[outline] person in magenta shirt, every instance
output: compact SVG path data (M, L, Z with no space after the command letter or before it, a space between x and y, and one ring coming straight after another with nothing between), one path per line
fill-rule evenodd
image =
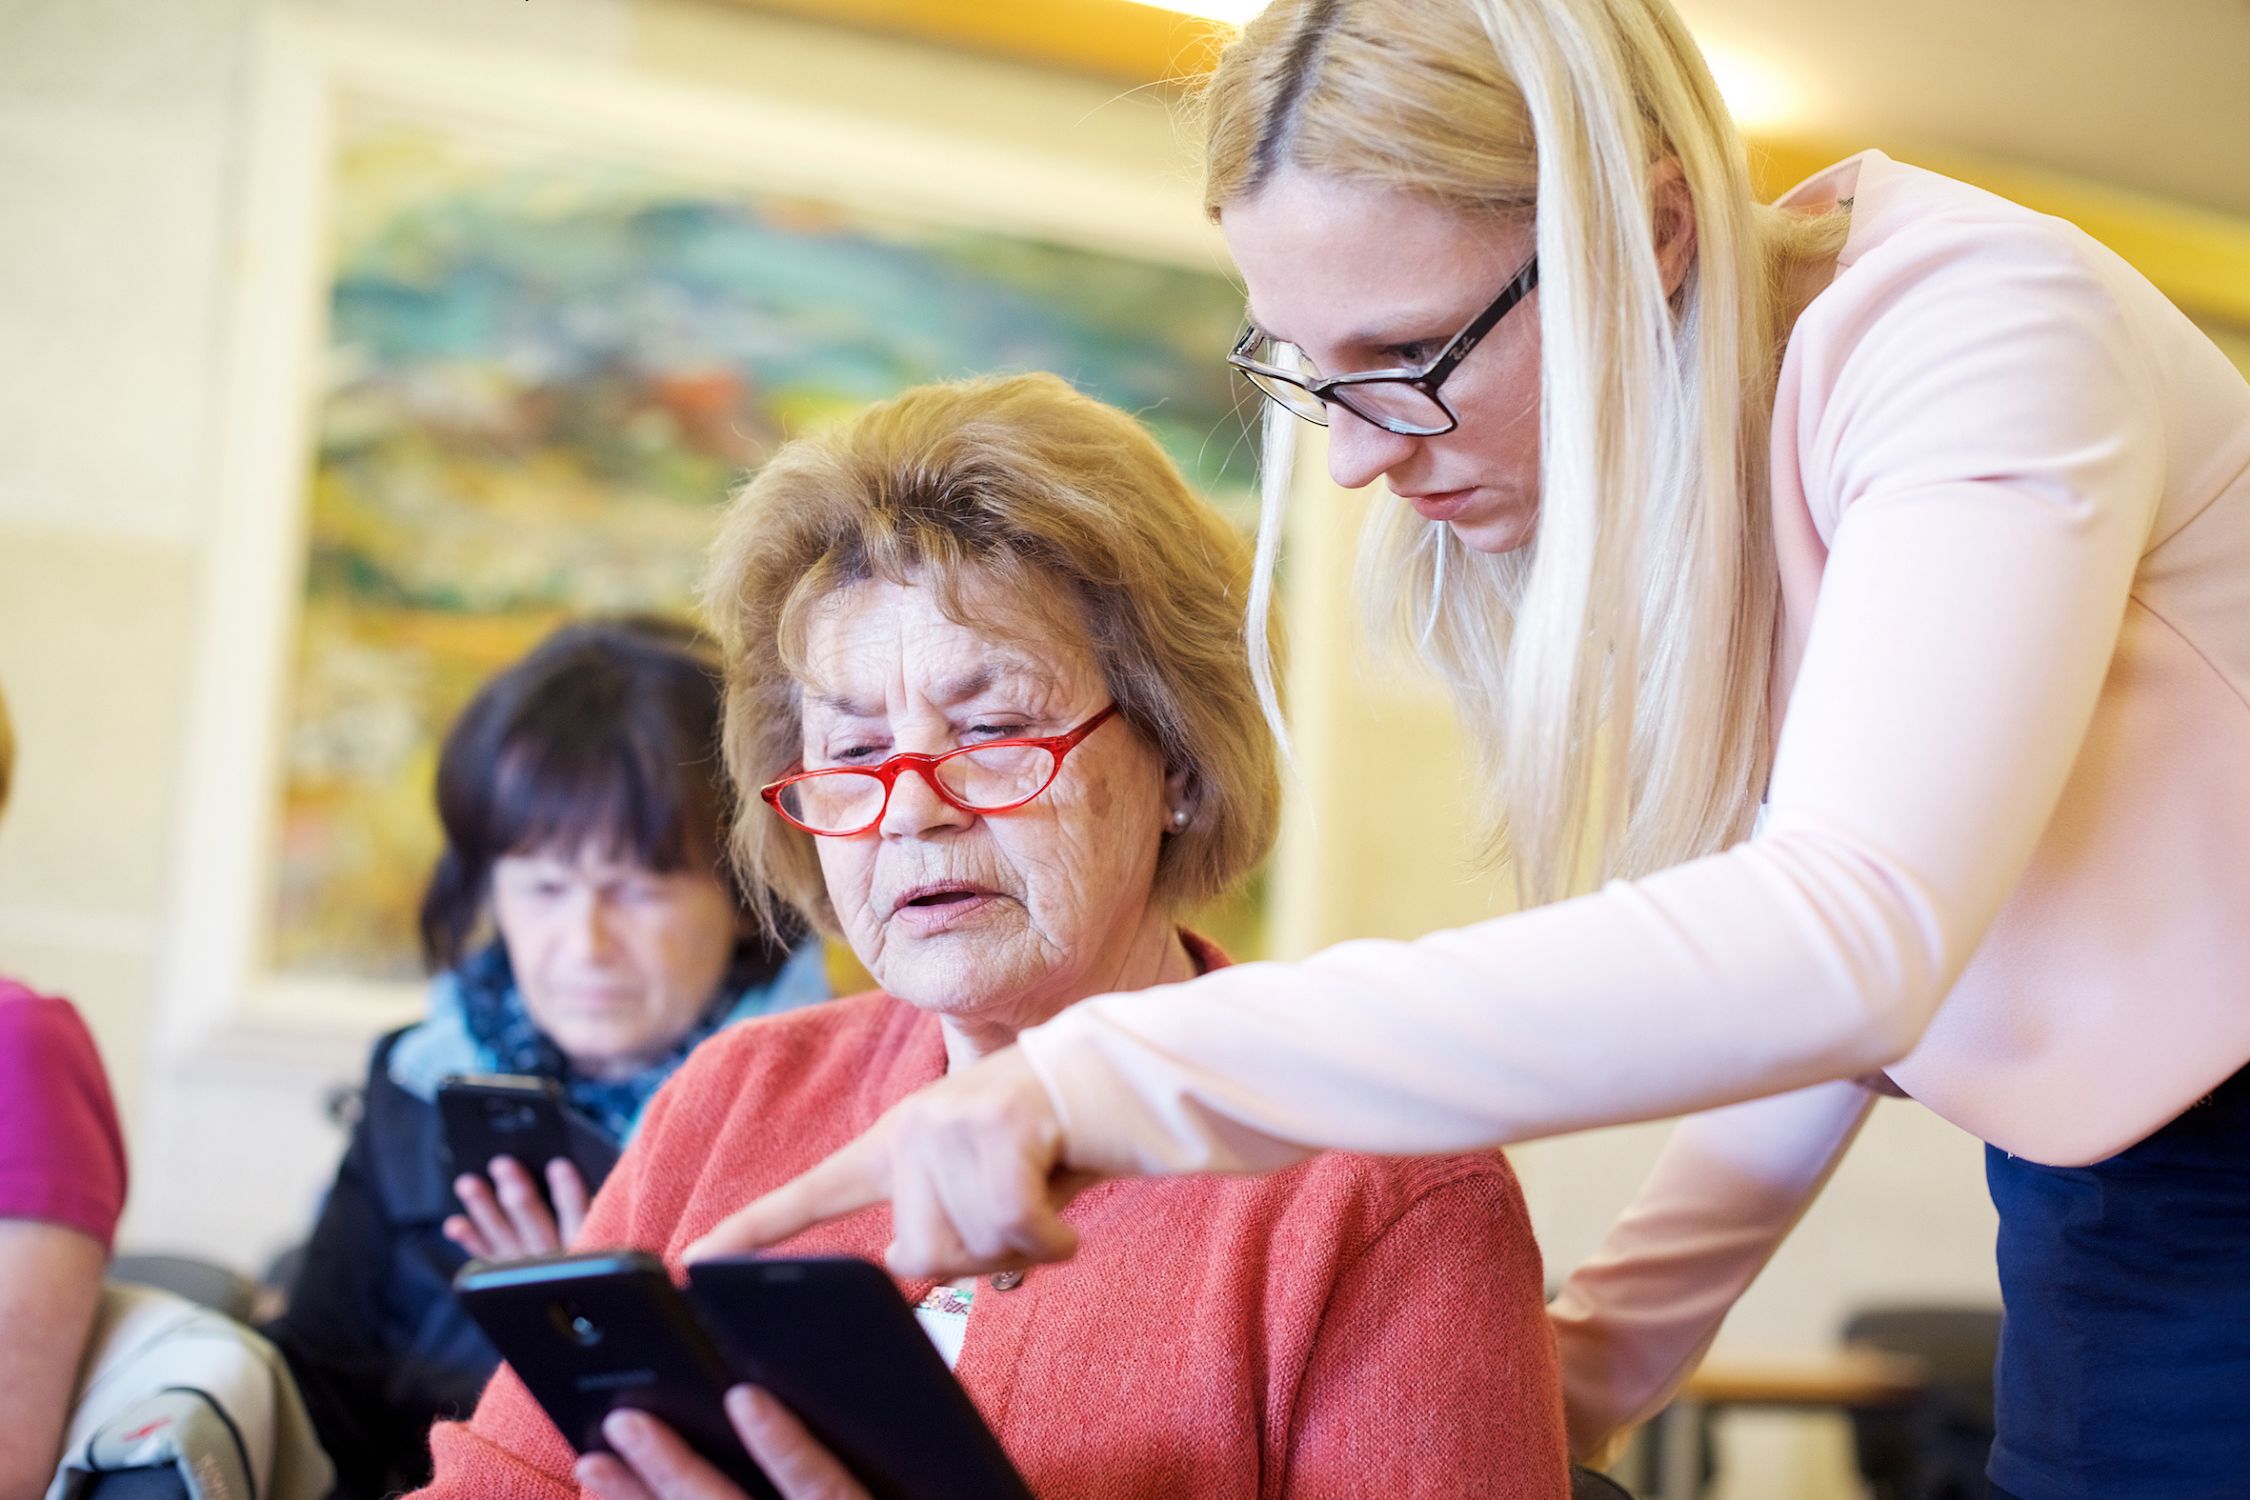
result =
M2250 384L2184 314L2116 255L2066 223L1868 151L1768 206L1753 196L1745 150L1692 37L1664 0L1276 0L1227 51L1205 95L1206 201L1246 281L1250 320L1228 357L1269 396L1267 557L1278 542L1295 419L1326 424L1329 474L1345 488L1388 482L1362 561L1377 624L1397 627L1452 689L1529 910L1412 943L1350 942L1297 965L1242 965L1159 991L1089 1000L895 1111L860 1147L726 1227L713 1244L736 1249L881 1197L898 1204L895 1268L941 1275L1068 1251L1056 1175L1274 1169L1319 1146L1419 1154L1689 1113L1641 1199L1555 1304L1575 1448L1588 1454L1665 1401L1851 1141L1878 1092L1905 1092L1986 1142L2006 1317L1990 1478L2019 1500L2191 1499L2244 1492L2250 1454L2250 1004Z
M103 1275L125 1199L127 1174L122 1134L102 1065L91 1037L72 1005L0 976L0 1330L0 1496L29 1495L42 1491L57 1464L78 1369L99 1303ZM0 701L0 813L5 811L13 767L13 739L4 701Z

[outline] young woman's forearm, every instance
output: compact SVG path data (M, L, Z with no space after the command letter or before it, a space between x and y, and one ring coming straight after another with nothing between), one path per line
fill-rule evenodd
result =
M2017 247L2051 305L2043 321L2010 320L1995 284L2011 263L1902 268L1900 301L1855 345L1829 351L1846 366L1813 441L1836 515L1816 613L1779 741L1764 832L1744 845L1591 895L1414 942L1349 942L1296 965L1242 965L1180 986L1086 1003L1020 1039L1065 1124L1070 1164L1104 1172L1271 1167L1313 1148L1441 1153L1719 1106L1886 1067L1913 1048L2023 874L2056 809L2104 684L2161 487L2161 457L2138 345L2098 275L2042 243Z
M1655 1414L1697 1366L1730 1310L1823 1187L1868 1115L1876 1095L1854 1082L1836 1082L1691 1117L1676 1128L1642 1189L1593 1254L1573 1273L1548 1311L1558 1340L1572 1451L1582 1461L1597 1458L1616 1435Z

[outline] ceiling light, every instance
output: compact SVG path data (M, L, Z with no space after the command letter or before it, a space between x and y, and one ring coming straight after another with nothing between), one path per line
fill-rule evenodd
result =
M1793 81L1778 69L1732 47L1699 39L1706 61L1735 120L1747 131L1770 130L1801 114L1802 96ZM1268 0L1133 0L1148 7L1236 26L1242 25L1266 7Z
M1731 114L1743 131L1758 132L1778 127L1799 114L1803 101L1793 81L1779 70L1731 47L1700 40L1701 50Z

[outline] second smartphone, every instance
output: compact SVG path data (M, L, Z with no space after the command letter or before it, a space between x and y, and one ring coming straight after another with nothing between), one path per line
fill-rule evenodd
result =
M619 1252L563 1255L464 1268L454 1284L465 1305L568 1441L581 1452L607 1450L600 1423L618 1405L645 1410L672 1426L696 1450L758 1500L777 1496L733 1433L722 1403L726 1388L746 1380L769 1391L880 1500L1031 1500L1027 1486L887 1275L871 1263L851 1258L724 1258L695 1263L684 1295L652 1255Z

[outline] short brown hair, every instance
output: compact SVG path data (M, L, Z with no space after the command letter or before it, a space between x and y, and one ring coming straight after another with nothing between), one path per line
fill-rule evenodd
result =
M1276 835L1279 795L1274 742L1261 713L1243 641L1250 558L1244 540L1192 488L1141 424L1048 374L922 386L869 409L833 433L790 441L733 500L705 584L705 609L723 648L726 678L725 759L742 792L732 845L751 892L774 891L812 922L836 928L811 837L776 818L754 792L796 766L802 749L799 658L805 614L837 589L871 579L928 583L948 617L971 625L968 591L991 581L1033 618L1066 612L1064 624L1092 650L1119 713L1157 748L1169 769L1186 771L1196 816L1166 841L1157 861L1155 897L1179 911L1231 889L1263 859Z

